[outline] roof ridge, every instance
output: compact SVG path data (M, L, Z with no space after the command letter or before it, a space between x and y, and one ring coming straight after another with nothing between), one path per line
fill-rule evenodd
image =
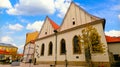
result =
M12 44L4 43L0 43L0 46L4 46L11 47L17 47Z

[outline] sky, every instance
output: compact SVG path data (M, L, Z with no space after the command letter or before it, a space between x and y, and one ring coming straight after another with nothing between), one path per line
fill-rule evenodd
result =
M19 47L18 52L21 53L23 52L23 48L25 44L26 37L26 33L28 33L36 31L40 31L42 24L43 24L46 17L47 16L48 16L59 25L61 25L62 21L67 10L69 6L72 1L89 13L98 17L106 19L105 30L104 28L105 35L111 36L114 37L120 37L120 0L0 0L0 43L4 43L13 44L13 45Z

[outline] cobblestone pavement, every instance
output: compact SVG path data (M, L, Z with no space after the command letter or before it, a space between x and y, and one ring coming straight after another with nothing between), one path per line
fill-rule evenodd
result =
M0 67L51 67L48 65L35 65L27 63L20 63L20 65L18 66L14 66L10 64L0 64Z
M14 66L10 64L0 64L0 67L50 67L50 65L35 65L28 63L20 63L20 65L18 66Z
M18 66L13 66L10 64L0 64L0 67L53 67L55 66L52 66L45 64L34 65L29 63L20 63L20 65ZM56 67L67 67L64 65L58 65ZM68 66L71 67L84 67L82 66Z

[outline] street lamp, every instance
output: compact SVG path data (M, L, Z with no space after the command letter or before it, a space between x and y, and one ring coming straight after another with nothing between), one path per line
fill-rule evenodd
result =
M57 61L57 32L59 31L55 30L54 29L55 37L55 67L56 67Z
M65 67L67 67L67 53L66 55L67 51L65 48Z

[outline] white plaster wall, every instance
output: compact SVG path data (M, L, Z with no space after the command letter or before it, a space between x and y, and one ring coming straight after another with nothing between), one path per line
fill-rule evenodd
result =
M36 41L36 46L39 46L38 51L40 57L38 58L37 59L37 60L42 61L54 61L55 59L55 36L51 36L53 37L46 38L38 41ZM48 52L50 40L53 44L53 49L52 56L50 55L49 57ZM44 56L41 56L41 47L44 42L44 48L45 46L44 50L45 48L44 52ZM35 54L36 54L36 53L35 52ZM36 56L35 55L35 57L36 57Z
M30 43L29 43L25 46L25 50L24 54L33 54L34 53L34 49L35 45Z
M85 61L84 50L84 45L82 45L82 54L78 55L73 54L73 46L72 41L74 36L76 35L80 35L81 33L81 29L76 29L76 30L68 32L67 32L63 34L58 35L58 44L57 42L58 46L57 50L58 48L57 52L58 50L59 52L58 51L59 54L57 54L58 58L58 60L62 61L65 60L65 55L60 55L60 47L60 42L62 38L65 39L67 47L67 60L72 61ZM108 48L105 37L102 25L102 23L99 24L97 24L93 26L97 28L95 29L97 29L99 34L101 37L101 41L104 45L103 48L105 48L105 52L103 53L95 53L91 55L92 57L92 61L103 61L108 62L109 60L108 52ZM76 59L76 56L79 56L79 59Z
M104 32L102 28L103 28L102 25L102 23L98 24L94 25L94 26L97 30L99 34L101 37L101 41L104 45L103 44L103 48L105 48L105 52L103 53L98 53L92 54L92 61L107 61L105 62L109 61L108 48L108 47L105 37Z
M29 59L32 59L33 57L35 44L28 43L25 47L24 58L24 62L29 62Z
M41 29L40 34L38 38L45 37L46 36L54 33L54 31L53 33L54 29L51 24L49 20L48 19L47 17ZM47 34L44 33L47 32Z
M110 43L109 45L108 43L109 49L109 51L113 53L114 54L120 54L120 43Z
M81 32L82 28L78 28L80 29L71 30L71 31L60 34L57 35L57 61L64 61L65 59L65 55L60 55L60 43L62 39L65 39L66 44L67 56L67 60L70 61L85 61L84 49L84 45L83 44L81 45L82 53L80 54L73 54L73 46L72 41L74 36L77 35L81 35ZM37 58L37 60L42 61L54 61L55 59L55 43L56 39L55 41L55 36L51 36L51 37L46 38L36 41L36 45L39 46L38 51L40 55L41 53L41 46L44 42L45 47L45 51L44 56L39 56L41 57ZM101 23L94 25L98 31L98 32L101 37L101 42L105 45L103 46L105 49L105 53L97 53L91 54L92 58L92 61L96 61L96 62L100 61L104 62L102 61L109 62L108 49L108 48L104 34L103 30L102 23ZM48 55L48 47L51 40L53 44L53 55L51 56ZM79 58L76 58L77 55Z
M77 6L73 3L70 5L70 7L67 12L61 26L60 30L62 31L66 29L67 29L80 25L88 23L99 19L97 18L96 18L86 12L82 9ZM75 21L75 25L73 25L73 21ZM73 20L73 18L74 18L74 19Z
M59 34L58 37L58 42L57 40L58 44L57 42L58 48L57 46L58 55L57 53L58 59L57 57L58 61L64 61L65 59L65 55L60 55L60 43L62 39L65 39L66 44L67 56L67 60L70 61L85 61L84 50L84 46L81 45L82 51L82 53L80 54L73 54L73 41L72 41L75 35L80 35L81 29L76 29L76 30L64 33L65 34ZM76 56L80 57L77 59Z
M28 43L25 47L25 50L24 54L28 54L29 48L28 49L29 45Z

